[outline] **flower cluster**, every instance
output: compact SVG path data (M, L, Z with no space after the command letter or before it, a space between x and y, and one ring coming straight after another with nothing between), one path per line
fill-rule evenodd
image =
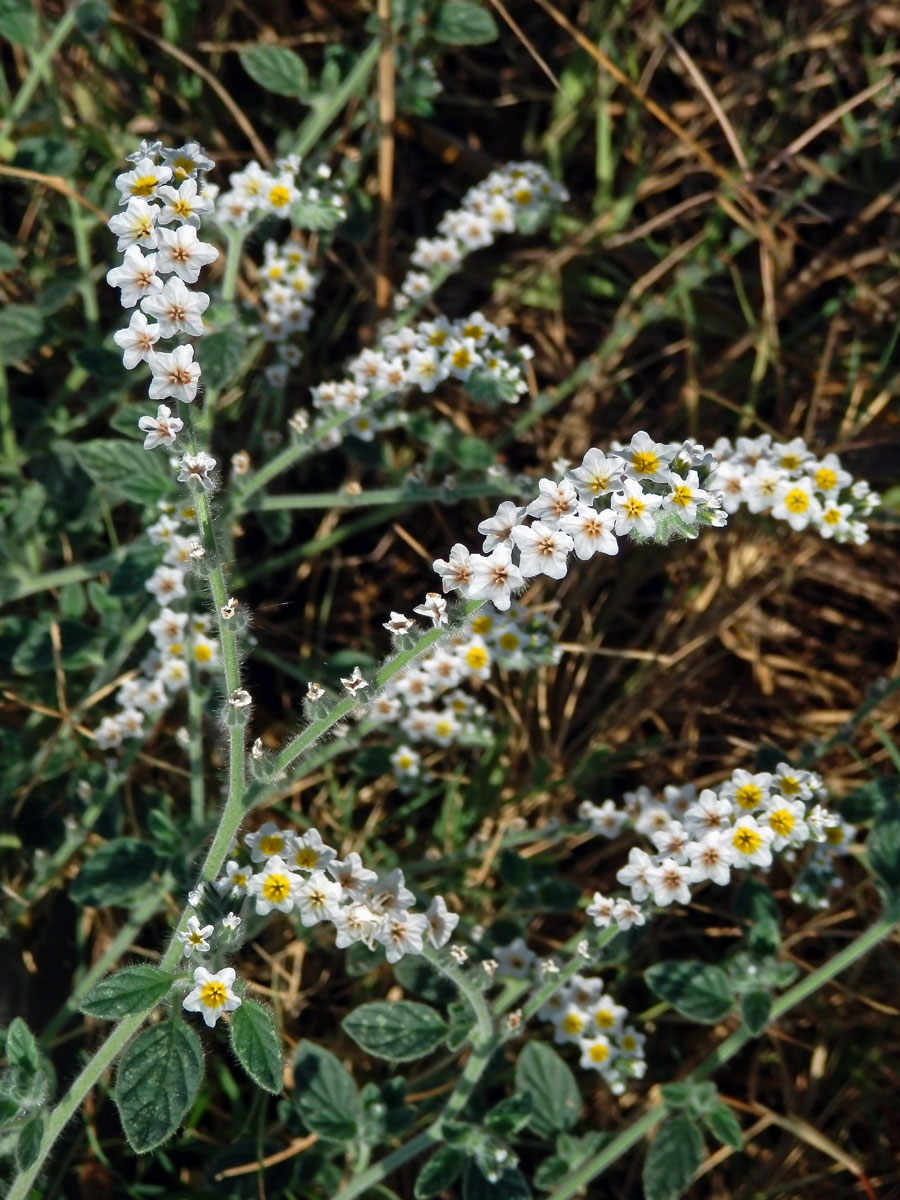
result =
M491 173L466 193L459 209L447 212L438 225L438 237L417 239L411 259L413 269L405 277L397 305L400 309L410 302L419 303L430 297L447 276L458 268L464 257L472 251L491 245L500 234L514 231L531 232L544 220L552 209L568 199L567 189L552 180L545 168L535 162L509 163Z
M263 308L259 328L265 338L277 346L278 360L265 369L266 380L274 387L284 388L291 368L297 366L303 357L301 351L287 340L294 334L308 331L312 315L311 303L321 277L311 269L310 253L299 241L289 240L280 245L273 240L268 240L264 247L264 260L260 274L261 296Z
M586 801L579 807L579 816L590 824L592 832L611 839L630 826L652 844L652 852L633 846L626 865L617 872L617 881L630 890L631 899L614 899L596 892L587 911L599 928L615 923L623 930L645 922L647 912L639 907L650 900L659 907L690 903L692 887L708 881L721 886L729 884L732 872L755 867L769 869L777 852L792 860L806 843L815 842L814 869L818 875L835 854L845 853L856 830L824 806L826 795L820 776L782 762L771 772L750 772L738 769L718 789L704 788L698 796L692 785L666 787L660 799L644 787L625 795L623 808L610 799L599 805Z
M243 838L244 848L228 861L223 875L210 887L191 893L190 904L209 919L204 926L196 913L189 917L185 928L176 934L184 947L184 955L233 952L237 947L239 927L255 917L268 917L272 912L295 913L306 929L325 921L335 926L335 945L342 950L358 942L370 948L383 945L388 963L396 963L402 956L422 954L424 938L437 948L447 943L460 918L449 911L442 897L435 897L424 914L412 911L417 898L406 885L402 870L396 869L383 876L364 866L358 853L352 851L342 860L313 827L301 835L268 822ZM211 1026L228 1009L226 993L203 996L209 980L195 978L196 987L183 1003L185 1008L200 1012ZM224 906L240 905L240 911L220 915ZM236 979L232 970L228 988Z
M606 992L604 982L600 977L575 974L557 988L538 1010L537 1017L552 1023L554 1041L559 1044L576 1046L580 1052L579 1065L584 1069L598 1071L615 1096L623 1093L629 1079L642 1079L646 1071L644 1052L646 1038L629 1021L629 1011ZM520 936L505 946L496 946L491 949L491 969L495 977L519 979L534 978L536 991L546 982L548 967L557 966L552 961L540 960Z
M344 218L346 214L345 200L339 189L330 183L331 171L324 163L317 168L314 183L302 184L299 179L301 160L297 155L289 155L276 161L271 172L266 170L254 159L244 169L229 176L229 189L218 195L215 201L214 218L219 225L243 229L270 215L290 220L293 214L304 208L314 210L317 215L317 223L331 225Z
M146 361L152 376L148 395L154 400L174 399L189 402L195 400L201 372L191 345L182 341L166 354L155 349L159 341L204 335L203 315L211 300L207 293L189 290L188 285L197 283L202 267L218 259L218 250L198 237L201 218L212 211L213 204L204 185L204 173L214 166L196 142L173 150L156 143L144 143L128 158L134 168L117 176L116 183L124 210L111 219L108 226L118 239L117 249L125 254L123 264L107 272L107 283L120 289L122 307L135 310L127 327L114 335L114 341L123 351L124 366L129 370ZM148 434L145 446L171 445L182 425L163 404L155 418L143 417L139 425Z
M786 443L775 442L768 433L755 438L739 437L734 445L728 438L718 438L712 449L720 462L707 481L708 489L720 493L723 509L732 514L744 505L753 513L770 513L775 519L785 521L797 532L811 527L824 538L861 545L869 539L865 519L881 501L865 480L855 480L832 452L819 459L799 436Z
M444 592L457 591L467 600L487 600L501 612L509 610L512 596L527 586L529 580L541 574L558 580L566 576L570 553L585 561L597 554L616 555L620 536L665 543L673 536L696 537L702 525L722 526L727 520L716 495L700 487L700 471L707 475L715 460L695 443L655 443L646 432L638 432L627 446L618 446L605 454L595 447L588 451L580 467L567 471L562 480L541 479L537 498L521 508L509 500L500 505L494 517L482 522L477 529L484 535L483 554L473 553L461 542L453 546L448 560L435 560L434 569L441 577Z
M146 719L156 719L189 683L189 655L201 670L216 670L219 659L219 644L211 635L211 621L208 613L188 611L187 577L192 559L196 556L198 544L190 534L195 514L189 504L179 508L161 501L159 519L147 529L151 542L164 550L162 560L144 585L161 607L148 627L156 645L141 661L139 676L125 680L116 695L120 710L103 718L95 733L95 741L100 749L107 750L121 746L125 739L147 737Z

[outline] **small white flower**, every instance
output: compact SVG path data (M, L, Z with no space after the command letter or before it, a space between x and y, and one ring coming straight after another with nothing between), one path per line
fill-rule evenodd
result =
M457 963L457 964L461 966L465 964L469 957L468 952L464 946L459 945L455 945L450 948L450 953Z
M398 779L415 779L420 773L421 768L419 755L415 750L403 744L390 757L390 761Z
M183 571L171 566L160 564L145 583L145 587L157 600L161 607L165 605L170 601L184 598L186 594Z
M166 281L162 290L144 299L141 303L142 310L150 315L156 317L159 323L159 335L167 339L183 333L193 337L202 336L205 332L202 317L211 300L205 292L190 292L179 276L173 276Z
M495 546L509 543L511 530L520 523L525 510L510 501L504 501L499 506L494 516L480 522L477 528L479 533L485 534L483 549L485 554L489 553Z
M216 460L201 450L196 456L188 454L183 455L181 462L181 469L177 477L180 482L200 484L204 490L211 490L213 486L213 480L210 473L216 468Z
M404 954L422 954L423 938L429 930L429 923L425 915L405 912L385 918L377 939L385 946L387 962L392 963L397 962Z
M553 528L537 519L530 526L518 525L511 531L512 542L520 549L519 571L524 579L541 574L556 579L564 578L567 571L566 559L574 544L573 539L557 527Z
M488 556L476 555L469 556L468 565L471 575L471 582L463 593L467 598L475 600L488 600L500 611L507 611L510 606L512 593L526 586L521 570L511 560L511 551L507 545L497 545ZM445 591L448 584L445 578Z
M194 972L194 989L182 1000L182 1007L187 1011L201 1013L207 1026L214 1027L221 1015L235 1011L243 1001L232 991L237 972L232 968L226 968L214 974L202 967L197 967Z
M187 283L195 283L199 277L201 268L219 258L218 250L210 244L202 242L198 237L196 229L191 225L182 225L175 229L159 228L158 233L158 270L165 274L173 272Z
M163 201L163 207L158 216L159 225L168 225L175 221L199 228L201 216L213 211L212 201L198 192L198 187L195 179L189 177L184 179L177 189L171 186L164 186L158 189L158 198Z
M775 837L774 831L766 825L760 824L753 816L747 815L741 817L731 829L727 831L726 840L735 852L733 864L735 868L744 868L750 866L770 867L772 863L772 843Z
M726 886L730 880L730 868L735 864L737 853L729 840L728 831L724 829L711 829L706 831L700 839L688 843L685 849L692 873L693 881L698 882L708 879L720 886Z
M691 869L671 858L665 858L657 865L650 866L646 873L647 880L653 893L655 903L661 906L666 906L674 902L685 904L690 902L690 891L688 885L692 878Z
M652 536L655 530L655 523L652 513L661 506L662 500L660 496L645 493L636 479L629 478L624 481L623 491L612 495L612 505L616 512L615 533L620 536L635 531L645 536Z
M184 948L183 953L185 957L190 957L194 952L205 953L209 951L210 945L208 939L214 932L214 925L209 925L202 927L195 914L188 918L187 929L176 932L177 939L183 943Z
M819 502L813 495L813 482L806 477L795 480L783 480L778 486L773 497L772 514L776 519L784 519L796 531L802 531L811 521L820 522L822 509Z
M310 927L323 920L333 920L338 910L342 896L342 888L338 883L327 877L323 871L315 870L296 889L296 901L301 921L305 926Z
M391 611L390 620L383 623L383 627L393 634L400 635L406 634L415 626L414 622L403 614L399 612Z
M463 543L456 543L452 548L448 560L435 560L432 565L435 572L441 575L444 594L452 589L462 591L463 596L467 596L472 581L473 571L470 553Z
M345 690L352 694L368 687L368 683L363 677L359 666L355 666L350 677L345 678L341 677L340 681Z
M587 452L580 467L568 472L567 477L574 484L580 499L587 504L591 504L594 499L609 492L617 487L623 475L624 469L621 459L609 458L596 448L592 448Z
M184 402L192 402L196 396L201 372L199 364L193 361L194 350L190 344L176 347L171 353L161 353L150 351L147 358L153 377L149 390L150 399L159 400L171 397Z
M557 530L563 517L576 511L578 498L573 484L566 479L558 482L545 478L539 481L539 497L527 505L526 512L551 530Z
M247 868L242 866L235 860L229 860L226 864L225 875L215 882L214 886L220 895L237 895L242 897L247 894L251 876L251 871Z
M252 702L251 694L245 689L239 688L234 690L229 698L229 704L234 708L239 710L250 706Z
M620 898L615 901L613 912L613 918L621 931L626 931L635 926L643 926L647 920L643 911L628 898Z
M447 623L447 603L439 593L430 592L426 594L425 602L413 608L414 613L430 619L434 627L438 628Z
M537 956L527 945L523 937L518 937L505 946L495 946L493 950L494 957L498 964L497 973L502 977L521 979L529 977Z
M257 830L245 835L243 841L250 851L252 863L263 862L275 855L283 856L291 854L294 843L294 834L281 831L273 822L266 822Z
M613 898L605 896L599 892L595 892L590 903L587 908L587 914L598 928L607 928L613 919L615 902Z
M165 405L159 405L156 417L146 416L140 418L138 423L139 429L147 435L143 444L143 448L149 450L161 445L171 445L175 440L177 434L183 427L183 423L178 417L173 417L170 409Z
M360 856L357 852L351 852L342 860L332 859L327 865L328 872L340 886L344 895L353 899L362 900L370 896L372 886L378 879L377 873L363 866Z
M626 461L626 474L632 479L654 480L667 483L669 476L669 467L675 456L677 447L654 442L644 430L634 435L629 445L615 453Z
M306 693L306 698L309 702L314 703L318 702L325 694L324 690L321 686L314 682L309 682Z
M241 918L233 912L229 912L222 920L222 926L225 931L230 934L235 933L241 924Z
M164 283L157 273L158 265L158 254L144 255L138 245L132 245L125 251L123 264L107 272L106 278L109 285L121 289L121 305L125 308L133 308L141 299L162 289Z
M583 561L598 553L613 555L618 554L618 544L612 530L616 523L616 515L610 508L599 512L588 505L579 504L575 513L564 516L559 523L560 530L571 538L576 556Z
M638 847L634 847L630 850L627 864L618 871L616 877L618 882L631 889L632 899L637 902L641 902L649 896L652 886L649 879L649 872L653 865L650 856Z
M120 205L127 205L133 197L148 200L155 196L159 186L168 182L173 177L170 167L155 164L151 156L140 158L136 163L133 170L119 175L115 180L116 186L120 192Z
M248 885L248 894L256 899L256 912L263 916L268 915L273 909L286 913L290 912L294 906L303 881L300 876L291 871L285 861L277 854L267 859L264 869L260 872L253 875Z
M158 209L141 198L134 197L129 200L125 211L115 214L108 224L109 230L118 237L117 249L122 254L129 246L138 245L147 250L155 250L157 243L156 221Z
M459 916L448 911L445 900L440 896L435 896L425 914L428 939L435 948L440 948L444 946L452 935L459 921Z

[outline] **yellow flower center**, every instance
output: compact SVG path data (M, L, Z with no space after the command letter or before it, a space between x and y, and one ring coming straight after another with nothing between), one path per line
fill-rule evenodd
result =
M284 846L284 840L282 835L278 834L263 836L259 842L259 848L262 853L268 856L280 853Z
M487 652L481 646L473 646L466 652L466 661L470 668L477 670L483 669L487 665L488 659Z
M514 199L517 204L524 207L531 203L532 199L532 193L529 187L522 186L517 189L514 194Z
M658 470L660 461L657 455L652 451L638 451L633 454L632 465L636 473L641 474L653 474Z
M830 508L823 513L823 522L831 526L838 524L841 518L841 512L836 508Z
M192 215L192 207L189 201L185 198L179 197L172 205L172 209L175 214L186 219Z
M834 488L837 483L837 475L832 469L825 467L821 467L816 472L814 477L817 487L824 491L828 491Z
M779 809L772 812L769 817L769 822L770 826L776 834L783 837L789 835L795 824L795 819L792 813L787 809Z
M752 782L741 785L736 791L735 798L739 806L746 810L750 810L756 807L760 802L762 798L762 792L759 786Z
M316 865L320 856L317 851L310 847L301 847L296 853L295 860L297 866L306 869L313 869Z
M646 504L639 498L632 496L627 499L623 507L624 511L629 518L633 519L637 519L646 508Z
M485 615L479 615L472 620L471 625L472 631L477 634L482 635L488 633L492 627L493 623L493 619L489 616Z
M604 1029L612 1028L615 1023L614 1017L610 1010L604 1009L599 1009L595 1015L595 1021L598 1027Z
M439 737L449 737L452 733L452 725L447 721L439 721L435 726L435 735Z
M476 324L469 323L463 327L463 336L477 341L484 335L484 328Z
M600 1063L605 1062L609 1055L609 1049L602 1041L591 1045L589 1052L589 1056L593 1062Z
M231 882L233 887L243 888L247 888L247 874L238 872L232 878Z
M192 945L196 946L201 944L205 941L202 935L199 931L189 931L189 940Z
M755 830L745 827L741 827L736 830L733 836L733 846L741 853L748 856L753 854L758 850L762 843L762 836Z
M226 986L221 982L216 980L212 980L203 985L200 995L201 1002L205 1007L215 1009L220 1008L224 1005L226 998Z
M132 184L130 190L132 195L136 197L149 197L155 190L157 183L157 177L154 175L145 175L137 178Z
M290 193L288 189L282 185L276 185L270 190L268 198L273 207L281 208L290 202Z
M397 764L398 768L402 770L409 770L413 765L413 759L407 755L403 755L398 759Z
M272 874L263 882L262 893L264 899L273 903L278 903L286 899L290 892L290 882L285 874Z
M780 778L779 785L783 794L788 796L797 794L800 790L800 784L796 777L787 775Z
M793 488L787 494L785 498L785 504L788 510L794 513L802 513L806 511L809 506L809 497L803 489L799 488Z
M472 360L469 352L465 347L461 347L453 352L452 359L454 367L461 369L465 369L470 365Z
M833 826L825 829L825 838L827 843L834 846L842 844L844 840L844 833L840 826Z
M622 1039L621 1043L623 1049L629 1052L635 1050L637 1044L635 1038L630 1035L625 1035Z
M583 1026L583 1022L580 1016L574 1013L570 1013L563 1019L562 1026L565 1032L571 1035L575 1035L579 1033Z
M196 660L201 663L205 663L210 661L212 657L212 651L210 646L205 643L200 643L195 646L194 652Z
M445 343L447 339L447 332L441 329L433 329L429 335L428 342L429 345L435 347L442 347Z
M675 486L671 499L672 503L681 507L686 507L691 503L692 497L691 491L688 485L683 484Z
M267 274L270 280L277 280L282 276L283 270L281 266L276 264L269 267Z
M800 460L796 455L786 454L782 457L780 465L786 470L797 470L800 466Z
M185 176L189 175L195 169L196 165L195 160L189 158L182 155L174 161L172 165L176 175Z
M519 641L518 636L512 632L506 632L499 638L499 643L502 648L507 651L513 651L518 647Z

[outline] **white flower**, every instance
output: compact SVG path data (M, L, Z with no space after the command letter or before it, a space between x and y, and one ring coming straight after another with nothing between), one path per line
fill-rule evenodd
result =
M98 748L105 751L122 745L124 737L123 730L116 716L105 716L96 730L94 736Z
M337 908L332 918L336 931L335 945L338 949L346 948L356 942L361 942L372 949L377 935L381 927L383 918L378 918L364 903L355 903Z
M317 829L311 829L299 837L293 834L293 857L295 867L306 870L321 870L328 867L331 862L336 859L336 851L324 843L322 838Z
M582 1069L593 1070L604 1072L616 1055L616 1051L608 1038L601 1034L597 1034L589 1037L578 1038L578 1044L581 1051L579 1065Z
M203 266L214 261L219 257L218 250L212 245L199 240L196 229L190 225L183 225L175 229L158 229L158 270L163 273L174 272L187 283L195 283Z
M168 340L180 332L195 337L205 334L202 315L210 303L210 298L206 293L189 291L182 279L177 276L173 276L166 281L163 289L144 299L141 304L143 311L158 319L159 335Z
M520 521L525 510L510 501L504 501L499 506L494 517L481 521L477 527L478 532L485 535L483 550L487 554L496 546L502 544L508 544L511 531Z
M363 899L369 895L371 886L377 881L377 873L362 866L360 855L356 852L350 852L344 860L331 860L327 865L328 872L340 886L345 895L355 899Z
M511 532L511 538L520 551L519 571L524 578L543 574L556 579L563 579L567 573L566 558L574 543L572 537L556 528L552 528L540 520L535 520L531 526L518 525Z
M813 482L805 477L797 480L783 480L778 485L773 498L772 512L773 518L786 520L794 531L802 531L813 520L818 522L821 517L821 506L813 494Z
M134 244L149 250L155 249L157 244L157 232L155 223L157 218L158 209L142 198L133 198L128 201L125 211L114 215L108 223L109 230L118 237L117 249L121 254Z
M250 869L240 866L236 860L229 860L226 864L225 875L215 882L214 886L220 895L236 895L243 896L247 893L251 876Z
M518 937L505 946L495 946L492 952L498 964L497 973L502 977L521 979L529 977L537 957L534 952L530 950L522 937Z
M662 500L659 496L645 493L637 481L629 477L624 483L622 492L615 493L612 498L612 504L616 512L615 533L620 536L634 531L646 536L652 536L655 530L655 522L652 513L661 506Z
M655 903L661 906L666 906L673 902L684 904L690 903L690 891L688 885L692 878L692 873L689 868L679 863L673 858L665 858L657 865L650 866L646 873L647 880L653 893Z
M402 744L390 757L390 761L398 779L409 779L416 778L420 772L420 756L416 751Z
M510 547L499 545L492 550L490 556L471 555L468 562L472 575L470 584L464 594L468 599L483 600L490 600L499 611L507 611L510 606L512 593L524 587L525 582L521 572L511 561Z
M263 871L253 875L248 886L248 894L256 898L256 912L263 916L267 915L274 909L286 913L292 911L300 888L303 882L301 877L291 871L284 860L278 855L274 855L267 860Z
M718 465L707 479L707 490L712 494L720 494L723 508L729 513L735 513L740 506L743 499L746 469L742 464L735 462L725 462Z
M574 486L566 479L558 482L545 478L539 481L539 496L527 505L526 512L536 518L551 530L558 530L563 517L576 511L578 500Z
M197 182L188 176L177 189L171 186L162 186L158 192L158 198L165 203L159 214L158 219L160 225L167 225L176 221L199 228L201 216L214 210L212 201L198 192Z
M733 805L748 812L758 807L761 802L767 798L772 781L772 775L764 771L754 774L742 769L738 769L733 772L731 780L722 785L720 792L721 798L731 801Z
M265 822L257 831L245 835L243 841L250 851L252 863L263 862L275 855L283 856L291 854L294 846L295 838L293 832L283 832L272 822Z
M631 901L625 898L620 898L615 901L613 912L613 918L621 931L626 931L635 926L643 926L647 920L644 912Z
M142 361L146 361L161 333L160 325L150 325L142 311L135 311L132 315L128 327L118 331L113 335L113 340L123 351L123 361L125 368L131 370Z
M845 541L851 530L850 518L853 512L853 507L851 503L838 504L833 501L826 501L823 506L818 521L818 531L823 538L829 539L833 537L838 541Z
M810 836L809 829L804 819L806 810L802 800L790 800L780 797L770 797L765 803L760 818L760 823L768 826L775 836L772 845L773 850L779 851L790 845L797 846L808 840Z
M730 877L730 869L735 863L737 853L728 838L728 833L724 828L706 831L699 840L689 842L686 847L686 853L691 867L694 883L708 879L720 886L728 884Z
M695 835L702 835L708 832L722 829L731 824L732 804L728 799L721 798L711 789L702 789L697 802L687 809L684 815L685 824L688 831Z
M459 916L448 911L445 900L440 896L435 896L426 912L427 932L428 939L435 948L440 948L444 946L452 935L459 921Z
M582 560L587 560L599 552L609 555L618 554L618 544L612 530L616 523L616 514L610 509L598 512L588 505L579 504L574 514L565 515L559 522L559 529L571 538L576 556Z
M138 245L131 245L125 252L123 264L107 272L106 278L109 286L121 288L121 305L125 308L132 308L144 297L162 289L163 281L156 273L158 265L158 254L144 255Z
M127 205L132 197L148 200L155 195L159 186L168 182L173 177L170 167L155 164L151 157L144 157L137 161L133 170L119 175L115 182L120 194L120 205Z
M213 486L213 481L210 473L216 468L216 460L201 450L196 456L188 454L183 455L181 462L181 469L177 477L180 482L200 484L206 490L210 490Z
M138 422L139 429L147 435L143 444L144 449L150 450L160 445L171 445L175 440L177 434L183 427L183 422L178 418L172 416L171 411L166 405L159 405L156 417L148 416L141 417Z
M653 831L650 835L651 840L654 844L659 855L674 858L679 862L684 863L686 859L685 851L689 836L679 821L673 819L668 822L665 827Z
M598 496L608 493L617 486L622 477L624 469L621 460L614 458L607 458L598 448L592 448L587 452L580 467L567 472L568 479L574 484L580 499L589 504Z
M474 368L482 363L482 359L477 351L474 340L470 338L452 338L447 342L443 364L450 375L462 381L468 380Z
M150 399L158 400L170 397L186 402L192 402L196 396L201 372L199 364L193 361L194 351L192 345L177 346L171 353L161 353L150 351L147 358L153 377L149 390Z
M632 479L650 479L666 483L669 478L669 467L675 456L677 448L653 441L645 431L640 431L634 435L629 445L615 453L627 462L626 473Z
M591 1012L593 1023L597 1029L607 1035L612 1036L621 1029L628 1014L628 1010L623 1006L617 1005L609 995L603 995L596 1003Z
M605 896L599 892L595 892L586 910L587 914L598 928L608 928L613 919L615 902L612 897Z
M555 1026L554 1041L559 1044L576 1041L590 1029L590 1015L580 1006L569 1001L555 1017L550 1018Z
M646 852L637 847L632 847L629 853L629 857L626 865L618 870L616 877L617 881L630 889L632 894L632 899L637 902L643 901L649 896L651 889L648 873L652 866L652 860Z
M221 924L226 933L232 934L235 933L241 924L241 918L233 912L229 912L222 920Z
M161 147L161 152L166 163L174 172L176 178L182 178L187 175L192 175L198 171L211 171L215 165L197 141L191 141L179 147L175 148Z
M389 916L385 919L377 939L385 946L387 962L392 963L396 962L405 954L422 954L423 938L429 930L429 922L425 915L405 912Z
M211 945L207 939L214 933L214 925L209 925L202 927L195 914L188 918L187 929L176 932L176 938L183 943L184 947L183 953L185 957L190 957L195 951L205 953L209 951Z
M366 889L366 901L377 915L399 916L415 903L415 897L411 890L406 887L402 869L396 868L385 876L378 876Z
M731 829L727 831L726 839L735 852L734 865L737 869L753 865L768 868L772 863L772 843L775 837L774 831L766 825L759 824L753 816L746 815L741 817Z
M237 972L232 968L226 968L214 974L202 967L197 967L194 972L194 989L182 1000L182 1007L187 1011L201 1013L207 1026L214 1027L220 1016L226 1012L231 1013L239 1007L243 1001L232 991Z
M352 694L368 687L368 683L363 677L359 666L355 666L350 677L341 677L340 681L345 690Z
M399 612L391 611L390 620L383 623L383 627L393 634L398 635L402 635L407 633L415 626L414 622L403 614Z
M698 504L707 502L709 498L708 492L699 488L699 478L696 471L689 471L686 480L674 475L670 479L671 490L663 499L663 509L676 515L687 524L693 524L696 520Z
M307 879L296 888L296 901L302 923L309 927L323 920L333 920L338 910L342 896L342 887L319 870L314 870Z
M435 559L432 565L435 572L441 575L444 594L452 589L462 591L463 596L467 596L472 581L473 571L470 553L463 543L456 543L452 548L448 560Z
M163 606L172 600L184 598L186 594L183 572L171 566L160 564L145 583L145 587L156 599L159 604Z

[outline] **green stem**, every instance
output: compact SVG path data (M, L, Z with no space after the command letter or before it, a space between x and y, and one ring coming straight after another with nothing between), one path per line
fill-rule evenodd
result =
M77 5L73 3L58 23L48 40L34 56L28 73L11 104L9 110L0 126L0 148L4 145L13 127L27 107L51 60L75 26Z
M90 248L86 224L87 218L75 200L69 197L68 204L75 245L77 261L82 275L78 288L81 295L86 319L90 326L96 327L99 321L99 307L91 272L92 266Z
M317 101L312 111L300 127L293 152L302 157L315 147L323 133L350 99L355 95L362 92L377 61L379 52L379 42L376 37L363 53L347 76L332 93Z
M202 825L205 819L205 780L202 719L203 715L203 699L200 684L198 664L195 655L195 637L192 622L189 618L186 628L185 648L187 657L189 682L188 691L188 751L190 775L190 798L191 818L195 824Z
M424 942L422 954L429 962L452 982L460 994L466 999L476 1018L476 1034L472 1040L475 1045L488 1042L494 1035L494 1021L490 1008L485 999L484 992L477 985L469 974L460 969L448 955L439 953L430 943Z
M252 511L271 511L343 508L352 509L387 504L439 501L445 504L474 498L515 495L518 489L513 481L502 484L465 484L452 488L444 486L434 487L404 487L372 489L354 495L345 491L325 493L287 494L265 496L256 504L248 506Z
M774 1002L768 1026L772 1024L866 954L893 931L900 916L900 905L895 901L882 918L820 968L809 975ZM598 1154L566 1176L551 1194L548 1200L568 1200L580 1192L609 1166L634 1146L662 1120L667 1111L665 1105L657 1105L647 1111L624 1130ZM735 1031L688 1076L688 1082L702 1082L756 1037L742 1028Z
M304 459L313 455L316 451L316 443L320 438L346 422L349 418L347 413L339 412L311 427L307 433L288 446L257 471L235 484L232 511L237 515L247 510L246 500L251 495L264 488L279 475L288 470Z

